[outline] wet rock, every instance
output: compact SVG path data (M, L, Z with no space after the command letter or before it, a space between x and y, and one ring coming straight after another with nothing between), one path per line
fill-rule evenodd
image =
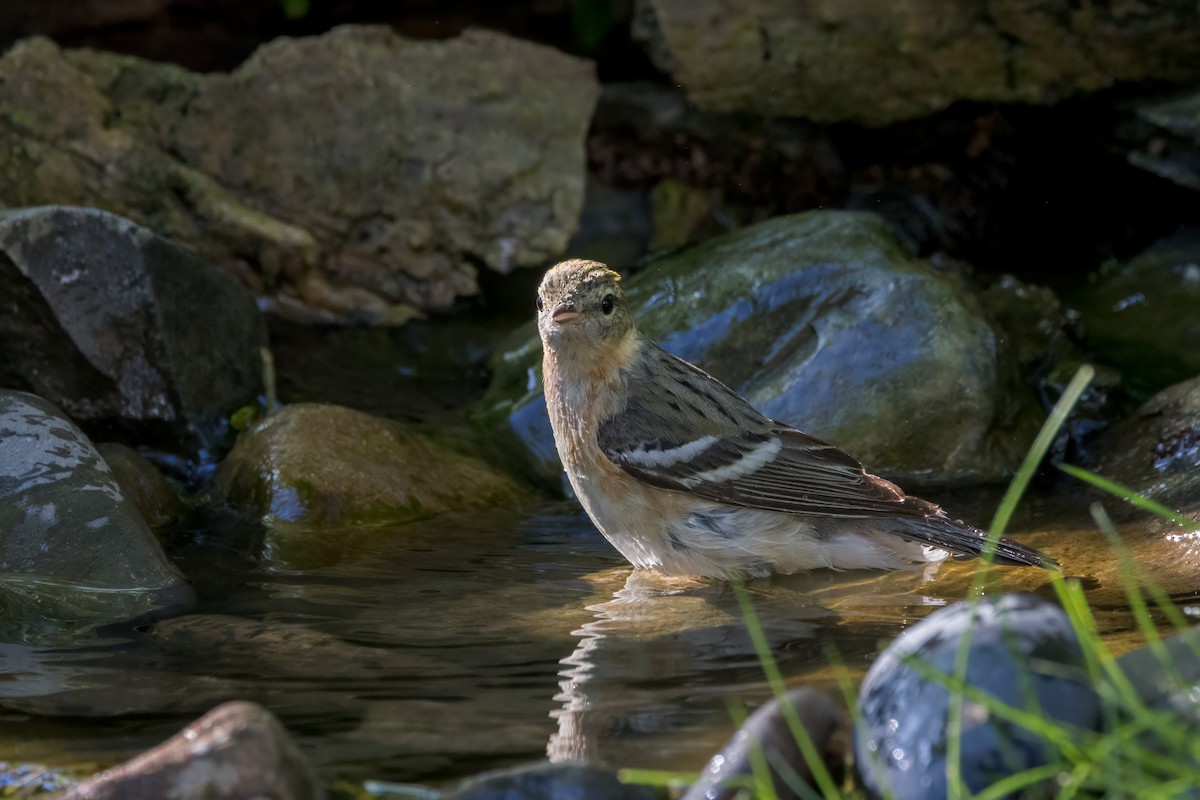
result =
M0 390L0 438L5 452L0 467L0 619L9 623L40 623L102 624L120 621L191 602L192 596L185 580L170 563L134 505L124 497L111 470L85 436L51 403L30 394Z
M259 349L266 341L262 320L250 296L236 281L203 262L193 252L112 214L88 208L42 207L0 213L0 386L33 391L60 406L81 424L130 429L143 441L153 437L198 454L223 443L225 417L258 395L261 371Z
M792 732L778 700L772 699L756 711L701 774L701 778L685 794L683 800L731 800L739 795L738 787L754 779L752 753L761 752L769 768L776 797L780 800L795 800L810 796L794 790L782 774L788 767L814 793L817 785L799 744ZM791 705L804 729L831 775L839 776L845 765L849 742L848 721L844 712L824 693L809 689L796 689L785 695L782 701ZM840 778L834 777L835 783L840 785Z
M306 319L403 322L418 309L443 309L476 290L477 265L503 273L561 255L576 225L584 191L584 136L597 92L591 65L537 45L476 29L446 41L407 40L383 27L345 26L318 37L277 40L262 47L233 73L200 75L176 67L90 50L62 50L43 38L22 41L0 59L0 151L11 154L0 167L0 195L8 204L81 203L113 210L196 248L203 256L235 273L271 306Z
M580 764L534 764L528 766L486 773L472 778L443 795L444 800L548 800L655 800L664 796L659 791L645 786L623 784L615 774L597 767Z
M63 796L63 800L101 800L136 797L174 798L178 800L315 800L322 796L312 770L277 719L266 709L253 703L233 702L219 706L159 746L75 786Z
M156 467L131 448L117 443L102 443L97 446L97 450L111 470L122 492L137 508L148 525L155 530L166 527L178 520L181 512L179 498L166 479Z
M1191 190L1200 190L1200 92L1193 91L1164 98L1155 98L1136 103L1131 118L1118 127L1118 138L1127 148L1127 160L1134 165Z
M966 3L936 9L920 4L824 4L799 8L783 0L760 0L751 4L729 0L650 0L663 42L670 55L668 66L696 104L708 110L753 112L769 116L804 116L821 122L854 121L874 126L931 114L961 100L1048 105L1077 94L1105 88L1119 81L1193 81L1199 76L1200 35L1189 10L1165 3L1131 14L1116 6L1057 11L1012 0L992 0L982 7ZM642 37L654 37L655 26L642 22Z
M25 798L56 794L67 788L73 781L61 771L39 764L12 764L0 760L0 795Z
M1099 696L1088 682L1085 659L1067 616L1056 606L1027 594L1012 594L959 603L936 612L897 637L871 667L861 685L855 731L855 752L859 771L869 791L882 797L936 799L948 796L946 771L949 695L943 684L923 672L952 677L961 638L971 631L965 682L1004 704L1086 730L1098 729L1101 717ZM965 700L961 741L962 779L970 792L979 792L1005 776L1047 763L1056 757L1051 744L1030 730L996 717L984 703Z
M1119 370L1132 390L1150 393L1200 373L1200 305L1200 229L1167 238L1125 264L1111 263L1103 268L1094 283L1071 299L1080 312L1088 346L1102 362Z
M316 404L288 405L242 435L217 472L214 493L218 500L261 515L268 523L297 522L324 524L417 520L445 512L496 506L515 506L525 499L525 492L515 482L480 461L444 447L406 425L337 406Z
M1168 388L1151 398L1129 418L1098 435L1090 465L1100 474L1200 520L1200 416L1200 376Z
M1020 385L1001 340L969 294L909 255L882 218L866 213L814 212L775 219L656 261L626 284L640 329L671 352L697 364L743 395L763 413L831 441L883 474L934 481L997 480L1016 468L1041 421L1031 391ZM495 378L478 417L481 423L507 426L532 464L530 471L551 482L560 474L539 381L540 347L532 322L499 348L493 362Z
M1194 627L1164 641L1160 654L1147 647L1127 653L1118 659L1117 663L1147 708L1152 711L1169 712L1173 719L1194 730L1200 729L1200 628ZM1156 738L1153 731L1148 731L1148 738Z

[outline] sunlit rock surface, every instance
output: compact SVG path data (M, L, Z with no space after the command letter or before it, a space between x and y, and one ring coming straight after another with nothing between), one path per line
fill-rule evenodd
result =
M193 596L185 580L166 557L133 503L124 497L110 469L87 438L51 403L30 394L0 390L0 442L4 443L0 465L0 617L0 624L37 627L60 625L84 626L123 621L166 608L189 604Z
M986 597L977 603L963 602L934 613L896 638L870 668L861 685L855 729L855 760L869 792L882 796L885 792L899 800L933 800L949 796L946 767L950 692L934 676L954 676L957 654L964 636L970 636L965 677L967 685L995 697L1001 703L1086 731L1097 729L1101 721L1100 698L1090 684L1084 656L1067 616L1056 606L1029 594ZM1058 756L1039 734L997 717L983 702L965 700L961 735L962 781L971 792L983 791L1001 778L1049 762Z
M247 798L262 798L266 800L316 800L323 795L311 768L278 720L267 709L252 703L234 702L219 706L161 745L75 786L63 796L63 800L103 800L139 797L173 798L177 800L241 800Z
M513 480L479 460L451 450L405 424L379 418L338 406L315 404L288 405L244 433L218 470L214 490L217 500L260 515L267 523L306 523L319 524L397 522L421 519L449 511L520 505L528 496Z
M81 424L120 428L135 434L139 441L153 441L199 454L222 445L226 431L224 418L244 404L254 402L260 388L260 348L267 342L264 325L251 297L235 280L204 262L194 252L113 214L88 208L50 206L0 212L0 386L30 390L59 405Z
M626 284L639 329L671 352L698 365L735 390L765 414L827 440L864 462L870 470L895 477L938 482L998 480L1015 469L1041 421L1030 390L1020 385L1014 360L971 294L908 253L882 218L864 212L813 212L774 219L654 262ZM540 385L541 346L532 324L518 331L492 361L496 374L480 418L511 429L536 473L550 481L560 472Z
M642 0L648 8L639 31L661 67L672 74L698 105L709 110L750 112L771 116L801 116L824 122L853 121L874 126L931 114L961 100L1045 105L1128 81L1194 81L1199 75L1200 32L1189 7L1167 4L1140 6L1135 13L1120 5L1034 6L1015 0L941 3L937 5L878 2L796 4L787 0Z
M0 150L9 154L0 165L0 196L6 206L71 203L110 209L194 247L209 260L238 274L256 294L304 319L401 322L420 309L446 309L459 297L475 294L477 268L506 272L560 255L576 227L584 189L584 137L598 90L591 65L548 48L477 29L445 41L406 40L385 27L345 26L318 37L276 40L262 47L232 73L202 75L164 64L90 50L62 50L44 38L25 39L0 59Z

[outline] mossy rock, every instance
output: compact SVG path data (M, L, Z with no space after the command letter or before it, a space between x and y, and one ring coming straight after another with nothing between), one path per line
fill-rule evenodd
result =
M319 404L288 405L240 436L236 446L218 469L213 493L218 501L259 514L267 523L286 522L329 524L397 522L416 520L447 512L487 507L519 505L527 496L526 491L510 478L477 459L453 451L408 426L338 406Z

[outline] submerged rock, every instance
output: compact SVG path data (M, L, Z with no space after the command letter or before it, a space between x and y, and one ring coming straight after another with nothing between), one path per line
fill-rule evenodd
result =
M709 110L750 112L770 116L804 116L821 122L854 121L876 126L931 114L961 100L1048 105L1074 95L1130 81L1193 81L1200 77L1200 32L1188 7L1169 4L1148 5L1135 15L1118 6L1032 7L1015 0L991 0L984 4L827 3L797 6L785 0L642 0L654 9L654 23L642 17L640 29L663 68L671 73L697 105Z
M179 519L181 508L179 498L166 479L156 467L131 448L117 443L102 443L96 446L99 453L111 470L123 494L133 502L148 525L155 530L169 526Z
M754 778L753 758L760 752L768 768L777 800L801 800L816 791L817 783L779 703L787 703L793 707L800 723L836 784L840 785L840 774L845 766L849 741L847 715L825 693L807 689L797 689L786 694L781 701L773 698L755 712L701 774L700 779L690 787L682 800L731 800L740 796L739 789ZM792 787L784 776L789 769L811 792L802 793Z
M577 223L584 190L584 137L598 90L591 65L545 47L477 29L445 41L408 40L385 27L344 26L318 37L282 39L266 44L231 74L195 74L174 66L89 50L63 50L42 37L19 42L0 61L0 151L9 154L0 166L0 195L7 204L82 203L115 211L187 244L230 271L277 307L308 319L401 322L420 309L446 309L459 297L475 294L478 266L506 273L518 266L542 263L562 253Z
M0 390L0 435L4 456L0 461L0 613L0 622L9 623L96 625L122 621L192 602L191 591L182 575L171 564L134 505L125 498L111 470L87 438L51 403L30 394Z
M338 406L315 404L288 405L242 435L217 472L214 491L218 500L261 515L268 523L295 522L322 524L410 521L449 511L519 504L526 496L525 491L509 478L480 461L444 447L406 425Z
M1118 369L1132 389L1148 394L1200 373L1200 271L1200 229L1167 238L1124 264L1108 264L1093 283L1071 299L1081 314L1088 346L1102 362Z
M660 792L649 787L622 783L613 773L598 767L581 764L534 764L522 767L485 773L470 779L443 795L443 800L562 800L657 800L663 796Z
M316 800L323 795L311 768L277 719L266 709L254 703L232 702L216 708L167 741L127 762L100 773L72 788L63 796L63 800L105 800L121 798L172 798L176 800L245 800L252 797L267 800Z
M1016 468L1041 420L1031 391L1021 385L1003 343L970 295L906 251L882 218L864 212L813 212L774 219L656 261L626 284L640 330L671 352L697 364L741 394L764 413L836 444L879 473L934 481L998 480ZM518 331L493 359L495 377L479 419L508 427L537 475L552 481L560 472L540 385L540 345L532 323Z
M970 634L965 684L993 697L1001 703L1080 730L1097 730L1101 720L1099 696L1089 683L1085 659L1068 617L1056 606L1025 593L960 602L934 613L898 636L872 665L860 687L854 747L859 771L870 793L902 799L936 800L949 796L946 771L949 692L934 676L953 676L961 639ZM968 791L980 792L1003 777L1049 762L1055 757L1052 744L1032 731L999 717L983 703L964 700L961 742L961 777Z
M226 417L241 406L254 402L260 388L260 348L267 342L264 325L251 297L236 281L205 263L189 250L113 214L88 208L45 207L0 213L0 386L30 390L58 405L80 423L133 430L140 441L155 438L198 454L223 443Z

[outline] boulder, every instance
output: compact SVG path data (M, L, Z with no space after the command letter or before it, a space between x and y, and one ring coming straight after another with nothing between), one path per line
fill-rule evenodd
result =
M821 211L777 218L655 261L626 284L639 328L669 351L698 365L748 399L759 411L840 446L878 473L925 482L1000 481L1017 467L1041 421L1032 392L1019 381L1014 360L971 294L908 253L882 218L868 213ZM550 481L561 473L539 383L541 346L532 322L499 347L493 362L495 377L477 417L482 424L506 427L535 475Z
M193 597L185 579L170 563L133 503L125 498L111 470L82 432L48 401L24 393L0 390L0 436L5 454L0 461L0 575L0 622L15 623L98 625L122 621L189 604Z
M965 684L995 698L999 703L1044 717L1060 725L1086 731L1097 730L1101 722L1100 697L1089 682L1085 657L1068 618L1060 608L1030 594L1012 594L961 602L939 610L899 635L872 665L860 686L855 732L856 764L871 795L928 800L949 797L946 768L950 695L944 682L952 679L961 638L970 633ZM1031 730L997 716L986 704L964 699L961 741L961 776L969 792L980 792L1007 776L1050 762L1057 757L1053 743Z
M542 263L562 253L577 223L584 192L584 138L598 91L592 65L538 45L475 29L445 41L408 40L381 26L344 26L317 37L276 40L263 46L233 73L197 74L169 65L90 50L62 50L44 38L24 39L0 59L0 151L10 154L0 166L0 194L6 204L83 203L120 213L197 249L204 257L236 274L271 306L308 320L402 322L421 309L448 309L457 298L475 294L478 268L506 273L519 266Z
M132 431L139 441L153 440L200 455L221 446L227 433L226 417L242 405L256 402L261 377L260 348L266 344L265 328L252 298L233 278L209 266L193 252L113 214L88 208L42 207L0 213L0 386L31 391L58 405L83 425Z
M1146 395L1200 374L1200 286L1200 229L1193 229L1161 241L1126 263L1112 262L1104 266L1089 285L1079 290L1070 299L1080 314L1085 334L1085 342L1099 361L1120 371L1129 389Z
M694 103L707 110L748 112L768 116L801 116L824 122L852 121L875 126L931 114L961 100L1047 105L1078 94L1133 81L1195 81L1200 75L1200 32L1188 7L1165 3L1140 8L1136 14L1119 5L1046 6L1011 0L990 0L982 4L963 0L935 5L879 2L796 4L787 0L642 0L653 8L653 21L641 14L639 28L651 54L660 54L660 65L685 87Z
M214 495L218 501L262 515L264 522L326 524L413 521L446 512L519 504L527 495L513 480L476 459L442 446L405 424L378 418L339 406L316 404L289 404L242 435L216 473Z
M286 730L268 710L256 704L244 702L230 702L216 708L167 741L127 762L100 773L70 789L61 800L115 800L119 798L170 798L182 800L316 800L323 795L310 766L288 736Z

